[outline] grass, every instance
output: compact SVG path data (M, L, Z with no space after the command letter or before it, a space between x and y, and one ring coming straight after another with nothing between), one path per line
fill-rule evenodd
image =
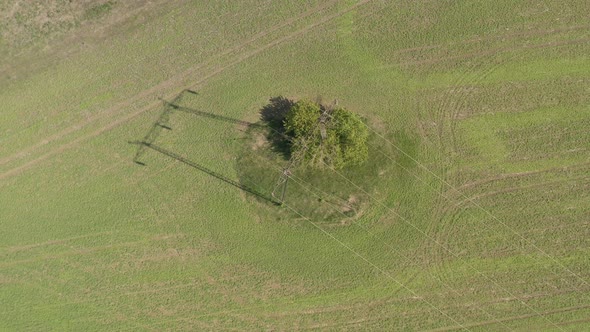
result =
M107 2L100 4L91 7L85 11L82 19L84 20L88 20L97 19L105 15L113 8L114 2L112 1L107 1Z
M333 1L272 2L262 6L254 1L170 4L133 8L117 1L101 14L46 35L30 32L20 46L3 36L0 49L7 54L0 66L0 308L0 330L293 330L313 328L323 330L518 330L575 331L588 329L590 248L587 220L589 216L587 58L586 1L551 2L539 5L533 2L371 2ZM323 222L322 215L340 215L330 204L322 204L296 186L288 187L294 191L293 211L272 206L219 179L164 154L148 149L141 159L145 167L132 163L137 147L127 142L142 139L165 107L158 97L171 100L187 87L199 94L184 93L180 105L235 119L257 123L259 110L274 96L332 100L361 114L375 132L370 145L375 164L344 175L366 190L362 216L344 226ZM263 162L243 164L251 145L240 124L174 111L154 143L224 177L268 191L279 173L264 177ZM294 174L309 188L333 186L343 197L359 189L334 173L318 180L302 172ZM2 21L2 33L35 26L32 15ZM67 15L50 19L49 26L61 26ZM19 1L8 1L1 9L11 8ZM368 175L385 171L378 180Z
M241 183L256 190L266 196L262 201L262 208L276 215L276 221L299 219L303 224L308 223L301 216L315 220L323 224L350 224L363 215L367 207L371 205L371 196L380 196L389 191L382 180L396 172L395 168L381 151L374 148L369 150L369 159L361 165L350 166L340 170L316 170L296 164L290 170L293 174L286 184L277 182L283 170L289 163L290 154L286 153L284 143L279 136L277 129L271 128L264 122L259 122L248 127L246 135L240 143L242 147L236 162L236 169ZM286 207L280 210L275 207L268 208L268 204L271 200L274 204L280 203L283 187ZM370 146L374 147L378 136L374 133L370 138ZM230 129L219 131L227 133ZM360 184L354 187L351 183ZM392 150L387 152L395 154Z

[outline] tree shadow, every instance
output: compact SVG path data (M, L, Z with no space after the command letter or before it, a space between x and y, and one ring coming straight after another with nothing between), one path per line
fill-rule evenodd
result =
M291 138L287 134L284 125L284 121L288 113L295 103L294 101L282 96L276 96L278 97L273 97L269 100L269 104L265 105L260 111L260 120L268 126L270 130L268 133L267 138L271 145L274 151L282 155L285 159L289 159L291 155Z
M261 109L260 114L261 120L266 123L270 126L277 130L284 130L283 122L287 114L294 104L294 101L291 100L282 96L276 96L278 97L273 97L269 100L270 102Z

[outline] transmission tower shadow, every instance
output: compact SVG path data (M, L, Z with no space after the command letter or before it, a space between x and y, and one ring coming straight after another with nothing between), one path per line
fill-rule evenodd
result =
M268 194L262 193L255 189L238 182L205 167L176 153L172 152L154 144L157 139L163 130L174 130L169 123L170 115L176 112L182 112L216 120L241 125L247 128L254 127L258 127L263 128L268 126L240 120L221 115L203 111L179 105L184 93L197 94L197 92L187 89L178 94L171 102L160 98L164 105L164 109L158 118L152 125L145 136L139 141L133 141L128 143L138 145L138 148L134 156L133 160L137 165L146 166L146 164L140 160L148 148L181 162L186 165L203 172L215 178L268 202L277 205L281 204Z
M277 201L270 196L262 193L253 188L249 187L245 185L207 168L180 155L148 142L138 141L133 142L128 142L132 144L137 144L145 148L148 148L174 159L183 163L189 166L205 173L226 183L242 190L259 198L269 202L275 205L281 205Z
M231 123L238 124L247 127L267 127L264 125L236 119L221 115L203 111L182 106L172 103L164 101L169 107L177 111L178 111L212 119Z
M162 129L169 130L173 130L168 123L170 115L174 108L168 103L164 103L164 109L158 118L150 128L145 136L143 137L142 142L152 143L160 136ZM139 160L145 152L145 145L140 145L134 156L133 161L137 164L143 166L147 165ZM196 94L196 92L189 90L183 90L173 99L173 103L177 103L181 100L184 93L188 92L192 94Z

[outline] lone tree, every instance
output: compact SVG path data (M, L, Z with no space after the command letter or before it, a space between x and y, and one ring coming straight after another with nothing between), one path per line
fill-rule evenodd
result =
M368 159L368 150L367 145L368 131L359 116L343 108L337 107L328 107L306 100L300 100L292 105L286 115L284 122L285 133L292 138L291 155L302 154L302 164L317 168L333 168L340 169L349 165L361 164Z

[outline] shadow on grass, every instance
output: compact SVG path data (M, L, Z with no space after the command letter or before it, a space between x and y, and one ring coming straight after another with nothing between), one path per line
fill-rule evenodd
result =
M232 123L242 125L248 127L267 127L264 125L236 119L221 115L203 111L178 105L172 102L164 101L169 107L177 111L178 111L212 119Z
M155 151L181 162L189 166L205 173L224 182L242 190L255 196L259 198L272 203L276 205L281 205L271 197L260 192L252 188L242 184L214 171L207 168L180 155L151 143L141 141L137 142L138 141L129 143L133 144L137 144L141 147L149 148Z
M203 172L237 188L238 188L263 200L270 202L276 205L280 205L277 201L270 196L260 192L255 189L227 177L173 152L162 148L154 144L154 143L160 135L163 129L168 130L174 130L168 123L171 114L176 111L192 114L198 116L240 125L250 128L269 128L266 124L255 123L239 120L225 116L186 107L178 105L184 93L198 94L191 90L184 90L171 101L167 101L160 98L164 104L164 109L142 140L128 143L138 145L138 148L134 156L133 160L137 165L146 166L146 164L140 160L143 155L148 148L158 152Z
M290 159L291 139L286 133L283 123L286 115L294 104L293 100L280 96L271 98L269 104L265 105L260 111L260 116L261 122L256 123L240 120L225 116L191 108L179 105L175 100L171 102L163 101L166 105L165 110L162 116L167 115L166 110L172 110L187 113L198 116L226 122L241 125L247 128L268 128L267 139L271 144L272 150L282 155L286 159ZM143 140L152 144L153 141ZM172 129L165 126L163 127L167 129Z
M268 133L267 138L271 145L273 150L281 155L288 160L291 156L290 152L291 148L291 138L286 133L284 126L284 121L288 112L293 106L295 102L287 98L280 96L270 98L269 104L265 105L260 111L260 116L261 120L270 130Z
M172 107L165 103L163 111L158 118L150 128L146 135L143 137L142 142L150 144L152 143L160 136L162 129L173 130L168 123L170 115L173 109ZM145 166L146 164L139 160L145 152L145 147L142 145L140 145L137 150L134 156L133 160L137 165ZM185 91L183 91L173 99L173 102L178 102L181 100L182 96Z

